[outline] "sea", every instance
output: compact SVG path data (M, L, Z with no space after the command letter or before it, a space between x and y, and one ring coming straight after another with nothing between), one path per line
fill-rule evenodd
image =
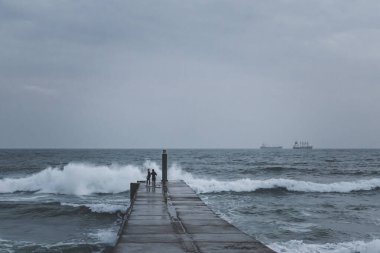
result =
M184 180L214 212L246 233L254 237L277 252L346 253L380 253L380 150L342 149L309 150L209 149L168 149L168 180ZM124 213L129 205L129 183L145 179L147 168L154 169L161 175L161 149L63 150L56 149L10 150L2 149L0 153L0 252L81 252L110 252L115 244Z

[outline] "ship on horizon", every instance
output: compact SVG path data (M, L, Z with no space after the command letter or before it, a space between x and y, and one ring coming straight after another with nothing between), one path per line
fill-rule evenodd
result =
M260 149L265 149L276 150L284 148L281 146L269 146L265 144L262 144L260 147Z
M308 141L295 141L294 146L293 144L293 149L311 149L314 147L311 145L309 145Z

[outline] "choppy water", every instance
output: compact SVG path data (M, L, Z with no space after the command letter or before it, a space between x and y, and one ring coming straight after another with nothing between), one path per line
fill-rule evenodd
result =
M169 150L169 179L184 179L216 213L278 252L380 253L380 150ZM0 252L109 252L115 242L121 214L128 207L129 183L144 179L147 166L160 172L161 150L0 150Z

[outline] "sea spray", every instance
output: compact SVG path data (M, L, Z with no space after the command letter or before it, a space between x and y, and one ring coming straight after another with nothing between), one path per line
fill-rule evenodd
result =
M117 231L115 231L112 229L100 229L94 233L89 233L89 236L103 243L106 243L115 244L117 239Z
M94 193L117 193L129 190L129 186L130 182L135 182L144 178L144 173L140 168L131 165L123 166L114 165L110 166L98 166L82 163L70 163L62 168L64 169L50 167L30 176L19 178L7 178L0 180L0 193L6 193L18 191L33 191L43 193L70 194L77 195L86 195Z

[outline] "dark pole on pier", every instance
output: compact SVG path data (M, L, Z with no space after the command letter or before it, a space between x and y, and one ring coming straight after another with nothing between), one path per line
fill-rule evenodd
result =
M167 180L167 154L166 150L163 150L162 157L162 183L165 184L166 184Z

